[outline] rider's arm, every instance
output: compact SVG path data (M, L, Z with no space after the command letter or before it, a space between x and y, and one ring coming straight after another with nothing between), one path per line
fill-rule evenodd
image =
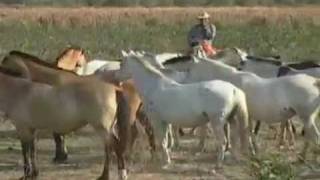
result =
M189 46L192 47L198 45L199 43L198 27L196 26L195 26L189 31L188 36L188 40L187 38Z
M216 34L216 29L215 25L211 24L211 25L206 28L205 27L205 32L206 34L205 35L207 40L213 40Z

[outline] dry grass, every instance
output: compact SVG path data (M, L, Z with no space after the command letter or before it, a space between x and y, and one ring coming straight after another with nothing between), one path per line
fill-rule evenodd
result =
M295 20L307 22L310 22L317 25L320 24L320 6L308 6L306 7L233 7L201 8L197 7L181 8L177 7L165 8L144 8L140 7L130 8L89 8L85 7L81 8L62 8L40 7L1 7L0 16L1 21L21 20L38 22L42 24L56 24L88 25L92 25L104 23L116 23L120 21L135 23L141 22L145 22L145 20L153 20L164 23L183 23L194 19L197 14L203 10L208 11L212 16L214 21L217 22L227 24L254 22L252 23L280 23Z

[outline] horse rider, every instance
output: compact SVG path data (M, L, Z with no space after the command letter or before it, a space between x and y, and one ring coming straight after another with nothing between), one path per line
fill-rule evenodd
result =
M199 21L199 23L193 26L189 32L188 35L188 44L190 48L190 53L195 53L196 48L202 48L208 57L209 56L215 55L217 50L212 45L212 41L214 40L216 33L216 29L215 25L211 24L210 24L209 20L210 16L207 12L203 12L197 17Z

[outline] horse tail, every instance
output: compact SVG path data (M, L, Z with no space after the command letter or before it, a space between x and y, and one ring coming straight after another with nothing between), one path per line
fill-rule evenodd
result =
M237 90L236 93L237 98L236 111L236 118L238 122L239 126L238 125L238 130L240 138L241 148L242 152L248 152L249 148L249 134L251 131L250 126L250 122L248 110L247 105L246 96L243 91L239 90Z
M125 96L122 92L118 91L116 91L116 98L118 106L117 107L116 117L117 119L116 123L118 130L119 139L117 148L124 153L128 146L130 131L131 130L130 125L130 107Z

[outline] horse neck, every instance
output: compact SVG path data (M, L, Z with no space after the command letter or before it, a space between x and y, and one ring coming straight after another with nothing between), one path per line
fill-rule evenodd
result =
M189 61L187 62L179 62L170 64L166 64L165 67L166 68L175 70L180 71L187 71L191 68L190 67L194 65L194 62Z
M179 56L179 54L175 53L164 53L160 54L157 54L156 57L157 62L162 63L164 63L166 61Z
M31 62L27 62L28 66L32 75L32 79L35 81L53 84L59 84L63 81L61 80L67 80L76 79L77 77L76 75L69 72L65 72L65 71L48 67Z
M194 80L215 80L213 79L227 81L235 85L240 88L244 87L243 86L243 83L250 79L256 78L256 76L255 75L251 73L243 72L236 70L236 69L229 66L228 65L220 64L217 62L204 60L197 63L192 67L191 68L189 73L189 77Z
M142 97L147 97L157 90L161 89L167 86L169 86L175 84L174 81L167 78L158 74L152 72L141 64L137 62L132 62L134 63L130 63L132 67L130 67L132 72L132 78L135 84L138 91L138 92L142 94Z
M246 71L254 73L259 75L260 76L267 78L272 78L277 76L279 70L279 66L266 62L259 62L251 60L247 60L243 67L243 70Z

